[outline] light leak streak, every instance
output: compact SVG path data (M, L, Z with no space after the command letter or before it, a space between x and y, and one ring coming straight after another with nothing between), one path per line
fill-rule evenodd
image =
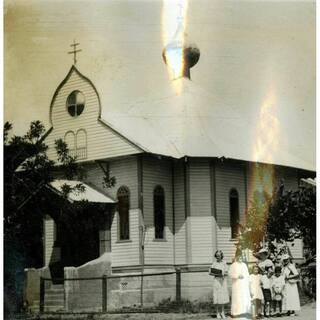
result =
M165 54L166 56L166 63L169 76L171 82L177 94L181 93L182 85L182 81L171 81L173 79L179 79L182 77L184 68L184 53L183 49L185 41L186 17L187 16L188 0L163 0L162 11L162 38L163 46L167 49Z
M277 117L276 100L273 88L271 88L266 98L262 104L257 125L256 140L253 151L253 158L255 162L260 163L253 166L253 172L252 181L255 189L261 192L263 191L271 196L274 189L275 175L273 163L273 158L278 149L279 121Z
M253 158L255 162L250 166L249 173L250 178L249 182L248 195L251 202L254 198L255 194L259 195L258 205L260 203L264 217L263 221L266 222L268 217L269 203L266 197L271 197L275 188L276 178L275 169L273 165L273 158L278 149L278 138L280 126L277 116L276 97L273 88L271 87L266 97L261 106L257 123L256 136L256 140L253 149ZM249 211L252 204L250 201L249 206Z

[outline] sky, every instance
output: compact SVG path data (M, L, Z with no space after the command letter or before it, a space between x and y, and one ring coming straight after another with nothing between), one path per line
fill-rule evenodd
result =
M16 133L23 134L32 120L40 120L49 128L49 107L54 91L67 74L73 62L72 56L67 54L74 39L80 43L77 68L94 83L100 95L102 105L105 111L120 111L152 92L160 90L172 82L162 59L162 51L175 27L169 28L169 36L165 39L162 13L163 1L149 0L86 1L80 0L58 1L40 0L36 1L6 0L4 10L4 119L13 122ZM197 45L200 51L200 59L197 65L191 69L191 78L194 83L234 108L259 119L261 107L272 91L280 125L292 123L288 136L294 139L302 133L301 144L302 152L308 152L315 158L315 80L316 76L315 59L315 3L310 1L242 1L189 0L186 12L185 42Z

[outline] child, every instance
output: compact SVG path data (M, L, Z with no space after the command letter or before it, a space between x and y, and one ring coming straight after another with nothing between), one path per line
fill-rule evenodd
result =
M282 260L280 255L277 255L275 259L274 266L276 267L279 266L282 270Z
M282 312L282 303L285 285L285 279L283 275L280 273L282 273L282 269L280 266L276 266L275 269L275 274L272 278L272 293L274 304L274 313L278 314L277 315L277 316L281 316ZM278 313L277 312L277 308L279 308Z
M263 295L264 297L264 315L267 319L270 315L271 317L271 309L270 307L272 299L271 296L271 288L272 268L267 268L266 270L266 274L262 275L261 279Z
M252 302L253 312L252 310L253 318L254 319L258 319L260 318L261 310L261 306L263 299L263 293L261 287L261 276L259 273L259 269L258 265L254 265L252 268L252 275L251 273L249 278L250 286L250 291Z

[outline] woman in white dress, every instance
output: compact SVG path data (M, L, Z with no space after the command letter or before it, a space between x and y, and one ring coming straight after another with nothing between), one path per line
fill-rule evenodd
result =
M283 259L283 274L285 278L285 286L284 293L283 310L287 311L288 315L295 315L295 312L300 310L300 300L298 290L297 283L299 276L299 274L294 264L290 263L290 258L288 254L285 254L282 259Z
M233 317L237 317L241 315L251 314L251 302L249 282L249 274L247 266L242 259L242 254L240 249L237 249L235 259L230 268L229 272L232 282L232 287L231 310L231 314Z
M225 311L224 313L225 304L229 303L229 295L227 285L227 281L226 277L228 273L228 268L226 263L223 259L223 252L219 249L215 254L216 261L212 264L211 268L213 268L222 273L220 274L210 274L214 276L213 283L213 303L216 307L217 313L217 319L225 319Z

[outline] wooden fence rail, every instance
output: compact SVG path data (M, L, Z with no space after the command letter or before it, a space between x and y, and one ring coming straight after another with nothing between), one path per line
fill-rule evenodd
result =
M105 313L107 312L108 300L107 290L108 286L108 280L111 279L123 278L146 277L151 277L167 275L176 275L175 280L175 286L176 290L175 299L177 302L181 302L181 273L195 273L208 272L208 270L182 270L178 267L175 271L167 272L135 274L129 275L111 275L109 276L105 275L101 277L72 278L48 278L40 277L40 303L39 310L40 308L40 313L44 313L45 307L45 281L55 282L76 281L81 281L100 280L102 284L101 299L102 312Z

